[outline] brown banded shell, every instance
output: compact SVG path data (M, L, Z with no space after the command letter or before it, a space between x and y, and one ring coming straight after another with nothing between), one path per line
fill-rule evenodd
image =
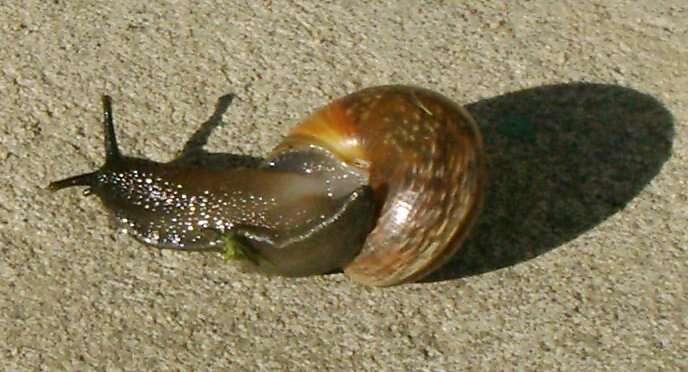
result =
M462 244L475 221L482 203L486 175L482 141L477 124L464 108L436 92L411 86L382 86L365 89L336 100L316 111L292 130L276 151L289 146L307 143L315 143L333 152L338 158L361 171L367 178L377 200L378 218L373 229L368 235L361 251L343 270L354 281L369 285L386 286L417 280L436 269L450 258Z

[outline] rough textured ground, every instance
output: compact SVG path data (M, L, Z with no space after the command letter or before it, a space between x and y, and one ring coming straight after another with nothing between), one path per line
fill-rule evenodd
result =
M0 364L8 370L503 370L688 370L688 90L688 6L685 1L528 1L423 1L259 1L203 2L193 5L132 1L8 1L0 4L0 172ZM339 274L298 279L266 278L240 272L217 256L149 250L113 228L96 199L83 197L76 189L52 195L42 188L53 180L95 168L103 159L99 96L106 91L114 97L120 143L126 153L158 160L172 160L185 142L211 115L218 97L231 92L237 95L206 147L210 152L264 155L301 116L332 98L368 85L405 82L435 89L466 104L484 129L492 181L483 215L471 240L449 265L425 282L384 289L358 287Z

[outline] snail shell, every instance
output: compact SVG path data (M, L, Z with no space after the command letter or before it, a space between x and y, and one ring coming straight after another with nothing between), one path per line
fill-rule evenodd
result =
M366 175L379 208L374 228L367 236L361 252L344 267L344 271L352 280L369 285L385 286L417 280L440 266L456 252L474 224L482 203L486 177L481 135L476 123L465 109L438 93L422 88L407 86L382 86L365 89L338 99L318 110L294 128L276 150L304 143L317 143Z
M50 188L56 190L72 186L87 186L137 239L155 247L191 250L239 251L261 270L282 275L295 276L323 273L340 268L353 280L366 285L387 286L417 280L443 264L461 246L476 219L482 204L485 180L485 164L480 133L475 122L465 109L436 92L412 86L379 86L365 89L338 99L317 110L296 126L258 168L230 168L222 170L180 166L174 162L162 163L122 156L117 148L109 97L104 98L104 117L106 160L104 166L96 171L51 183Z

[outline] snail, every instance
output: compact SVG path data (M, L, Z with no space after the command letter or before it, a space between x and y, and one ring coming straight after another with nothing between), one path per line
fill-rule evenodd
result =
M482 140L477 124L465 109L437 92L414 86L388 85L367 88L339 98L314 111L291 130L283 141L257 166L229 166L225 169L157 162L122 155L117 145L110 96L103 96L103 119L106 161L99 170L50 183L49 188L54 191L73 186L87 186L85 194L95 194L121 225L139 241L158 248L223 252L266 273L287 276L306 276L342 270L353 281L370 286L389 286L418 280L445 263L463 243L481 209L486 177Z

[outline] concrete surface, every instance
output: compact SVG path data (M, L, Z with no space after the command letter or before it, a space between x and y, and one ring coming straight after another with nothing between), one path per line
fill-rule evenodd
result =
M0 363L5 370L477 370L688 370L688 141L688 3L684 0L643 2L621 1L455 1L292 1L170 2L9 0L0 4L0 102L0 340ZM103 159L99 96L106 92L114 97L120 144L126 153L158 160L172 160L188 138L209 118L220 95L237 94L205 148L211 152L261 155L270 150L299 118L329 99L366 86L387 83L411 83L435 89L466 104L485 130L491 181L485 212L471 240L449 265L425 282L386 289L359 287L340 274L298 279L266 278L242 272L217 256L149 250L113 228L96 199L83 197L76 189L54 195L43 190L50 181L95 168Z

